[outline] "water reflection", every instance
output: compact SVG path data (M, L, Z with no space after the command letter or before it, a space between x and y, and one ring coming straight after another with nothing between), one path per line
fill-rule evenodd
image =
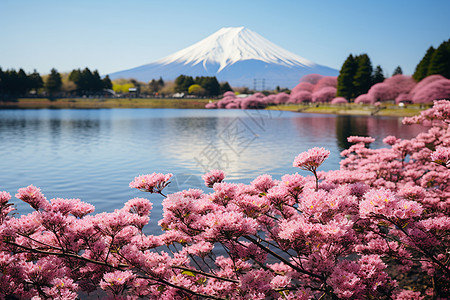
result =
M337 116L336 119L336 123L335 128L337 145L341 151L350 147L352 145L346 140L350 136L368 136L368 122L371 118L366 118L347 116Z
M277 179L287 173L303 172L291 166L295 156L315 146L325 147L331 151L330 157L320 169L327 170L339 168L340 151L348 146L346 139L351 135L369 135L379 139L374 147L382 146L381 138L391 134L401 138L409 138L417 134L421 127L403 127L399 119L302 114L286 112L227 110L126 109L99 109L95 110L0 110L0 190L6 190L12 194L19 188L32 184L41 187L48 199L55 197L78 198L94 204L98 212L120 208L128 199L144 195L128 187L129 182L136 176L153 172L172 173L176 175L169 192L187 188L202 187L200 176L207 170L221 167L227 174L227 180L250 183L256 176L266 173ZM151 195L156 215L161 213L160 198ZM26 209L24 204L18 204L20 209Z

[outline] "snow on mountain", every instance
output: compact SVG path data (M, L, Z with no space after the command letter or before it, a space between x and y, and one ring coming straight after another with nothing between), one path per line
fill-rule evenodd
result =
M258 88L272 89L277 86L293 88L303 75L314 73L330 76L336 76L339 71L316 64L300 56L286 50L276 45L254 32L243 27L227 27L221 29L213 34L195 44L150 64L110 74L111 79L122 78L133 78L143 81L147 81L161 77L165 80L172 80L181 74L193 76L216 76L219 81L227 81L233 86L246 86L254 88L258 82Z

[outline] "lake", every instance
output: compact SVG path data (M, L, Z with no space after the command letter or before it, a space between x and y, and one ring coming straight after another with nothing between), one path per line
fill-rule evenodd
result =
M128 200L135 197L146 197L154 203L150 226L145 227L147 232L159 232L157 222L162 213L160 195L152 195L129 188L128 184L135 176L157 172L174 174L171 185L165 191L169 193L188 188L200 188L207 191L200 177L206 170L221 168L226 172L228 181L249 183L260 174L268 174L279 180L283 174L299 172L304 175L309 174L291 166L293 161L299 153L316 146L323 147L331 151L330 157L319 170L339 169L340 151L349 146L345 138L352 135L372 136L378 140L371 147L384 147L382 140L386 135L394 135L401 138L410 138L425 130L419 126L403 126L400 118L326 115L260 110L133 109L40 109L36 110L0 110L0 188L14 195L18 188L32 184L40 188L47 198L79 198L96 206L96 212L109 212L121 207ZM20 213L32 212L29 206L13 198Z

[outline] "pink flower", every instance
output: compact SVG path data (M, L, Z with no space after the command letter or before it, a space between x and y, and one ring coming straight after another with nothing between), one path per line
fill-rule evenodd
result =
M166 174L158 173L153 173L149 175L142 175L138 177L135 177L134 181L133 181L128 185L132 188L136 188L140 190L145 192L156 193L161 193L164 188L170 183L170 179L173 175L170 173Z
M294 167L298 167L304 170L315 171L328 157L330 153L330 151L326 150L323 148L314 147L306 152L304 152L298 155L295 159L293 165Z
M129 286L131 281L133 281L136 276L130 271L117 271L113 272L104 274L103 278L100 283L100 287L104 290L112 293L115 295L119 295Z
M36 210L43 209L45 209L49 204L47 200L44 196L40 191L40 189L32 185L29 186L25 188L20 188L15 196L17 198L27 203L33 208Z
M4 191L0 192L0 205L4 205L5 204L11 199L11 195L7 192Z
M142 217L144 216L148 216L149 215L152 208L152 203L149 202L149 200L142 198L134 198L125 203L123 210L128 212L131 213L136 214Z
M201 176L204 181L206 186L212 188L214 184L215 183L219 183L223 181L225 177L225 173L221 170L213 170Z
M442 165L448 168L450 168L450 148L446 147L437 147L435 153L434 151L431 155L431 160L436 163L440 165Z
M266 193L264 192L266 192L275 185L275 184L270 175L265 174L259 176L254 180L251 183L258 191Z

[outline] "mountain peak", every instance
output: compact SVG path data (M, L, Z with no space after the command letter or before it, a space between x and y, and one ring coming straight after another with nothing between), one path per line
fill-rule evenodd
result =
M261 61L267 63L272 63L287 67L294 67L298 66L305 67L310 67L315 65L315 64L274 44L256 33L242 26L243 27L223 27L216 32L191 46L186 48L156 62L163 64L179 63L182 62L186 65L194 65L201 64L206 68L208 64L218 65L216 72L220 72L225 68L239 61L252 60Z
M260 35L247 28L242 27L224 27L198 42L173 54L154 62L129 69L109 74L111 79L122 78L133 78L137 80L146 81L161 77L165 80L173 80L180 75L199 76L216 76L219 81L228 81L230 85L237 87L242 86L264 89L271 88L278 86L291 88L298 84L299 79L304 75L315 73L327 76L338 76L338 70L316 64L306 59L284 49L274 44Z

